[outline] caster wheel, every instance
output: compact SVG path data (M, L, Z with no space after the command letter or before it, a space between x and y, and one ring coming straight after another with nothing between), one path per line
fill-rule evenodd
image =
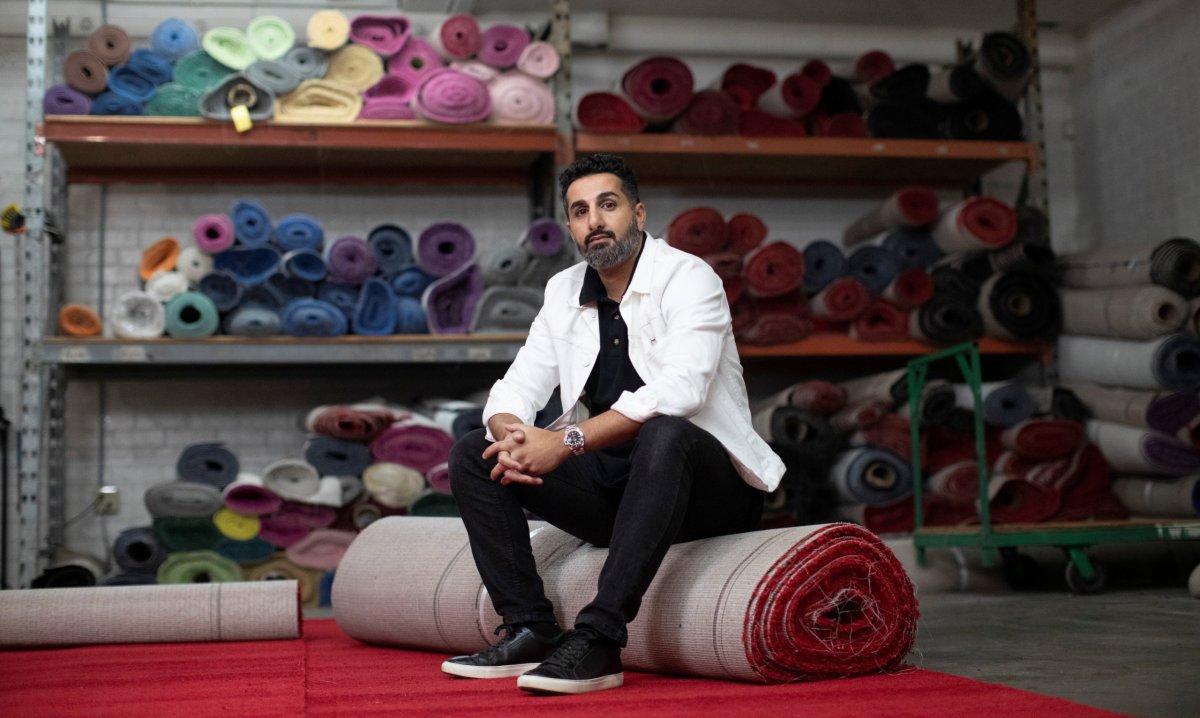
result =
M1081 595L1101 593L1104 589L1106 584L1106 575L1102 565L1095 560L1091 560L1093 577L1085 579L1073 561L1067 563L1065 571L1066 582L1072 593Z
M1038 582L1039 567L1035 559L1025 554L1014 551L1003 551L1003 575L1006 583L1014 590L1021 591L1033 588Z

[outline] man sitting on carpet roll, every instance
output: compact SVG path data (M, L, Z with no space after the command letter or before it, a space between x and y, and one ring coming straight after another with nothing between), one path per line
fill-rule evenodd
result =
M543 307L534 321L525 344L504 377L493 386L484 413L486 427L463 437L453 449L449 466L452 485L469 537L475 562L506 633L496 646L443 662L444 672L478 679L519 676L518 687L536 692L579 693L621 686L623 679L620 653L643 596L672 543L752 530L758 526L765 492L775 489L785 471L782 462L754 431L722 281L704 261L643 232L646 214L633 173L618 156L594 155L577 159L559 177L570 232L585 261L557 274L547 283ZM573 631L561 632L535 566L525 510L592 544L609 549L594 600L579 612ZM531 425L558 386L566 412L545 430ZM589 408L582 422L579 405Z

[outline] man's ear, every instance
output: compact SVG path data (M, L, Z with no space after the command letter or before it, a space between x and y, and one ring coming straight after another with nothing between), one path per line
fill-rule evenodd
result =
M635 215L637 222L638 231L644 231L645 220L646 216L645 204L639 201L635 208Z

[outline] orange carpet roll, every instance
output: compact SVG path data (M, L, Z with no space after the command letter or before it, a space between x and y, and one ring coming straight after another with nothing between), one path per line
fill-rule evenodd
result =
M102 323L98 314L90 307L80 304L67 304L60 309L58 325L59 331L62 335L79 337L100 335L102 330Z
M143 251L139 268L139 275L143 281L147 280L158 271L168 271L174 268L181 250L179 243L174 237L166 236L154 243Z

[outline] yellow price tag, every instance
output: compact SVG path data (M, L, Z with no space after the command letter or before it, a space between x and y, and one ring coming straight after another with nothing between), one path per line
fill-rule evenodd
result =
M237 132L242 133L249 131L252 127L252 123L247 105L237 105L230 108L230 116Z

